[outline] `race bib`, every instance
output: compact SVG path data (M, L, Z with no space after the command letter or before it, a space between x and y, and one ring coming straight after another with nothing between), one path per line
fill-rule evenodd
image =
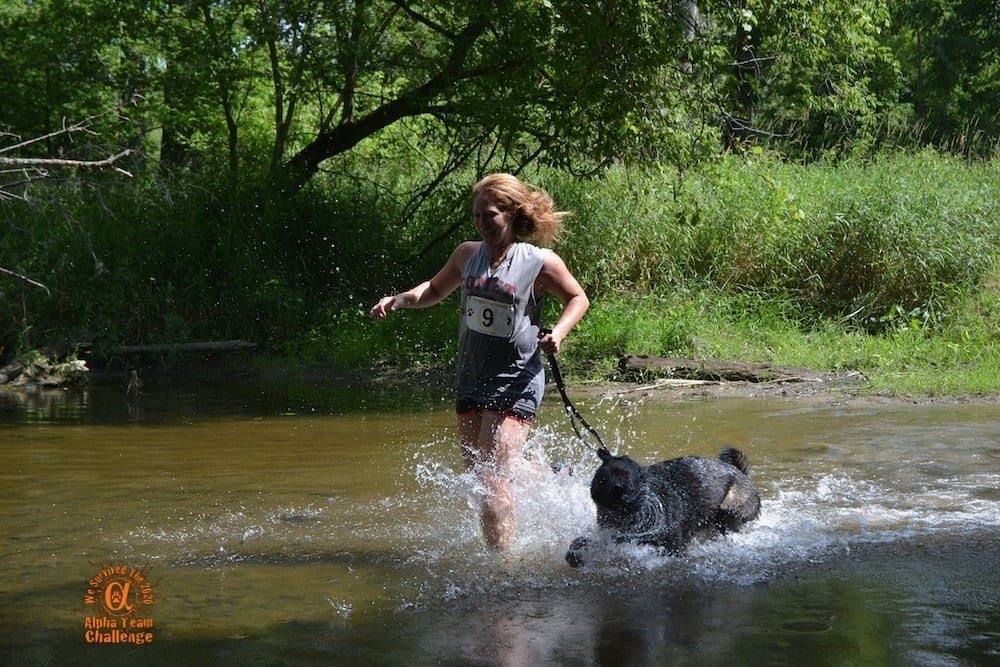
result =
M470 295L466 299L465 313L464 314L467 328L486 335L509 339L513 335L515 310L514 305Z

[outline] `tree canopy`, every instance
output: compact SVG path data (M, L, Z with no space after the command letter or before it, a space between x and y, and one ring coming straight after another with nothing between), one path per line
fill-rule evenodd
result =
M49 135L60 126L116 107L124 111L99 132L100 142L59 135L33 147L48 156L106 157L111 146L133 148L158 165L228 174L229 181L261 176L280 188L295 191L321 170L376 136L385 147L434 155L439 181L458 166L473 163L513 169L536 159L581 173L615 160L653 160L684 164L722 149L760 143L794 155L869 148L896 131L912 141L946 141L973 126L990 138L997 133L997 39L990 31L997 9L985 0L780 0L662 0L343 0L335 2L236 0L45 0L3 3L0 20L0 129L22 136Z

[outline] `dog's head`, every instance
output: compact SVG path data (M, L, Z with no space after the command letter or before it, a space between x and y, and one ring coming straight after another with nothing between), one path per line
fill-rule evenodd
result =
M613 509L623 507L638 499L641 494L642 476L641 466L627 456L614 456L607 450L602 448L597 452L603 463L594 475L591 485L591 497L598 506L608 509Z

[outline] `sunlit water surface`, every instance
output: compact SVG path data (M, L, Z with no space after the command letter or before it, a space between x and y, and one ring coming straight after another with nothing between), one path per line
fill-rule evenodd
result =
M158 663L443 664L981 664L1000 661L1000 405L841 405L771 400L587 399L581 406L616 449L646 463L684 454L713 455L730 444L746 451L763 498L762 516L743 532L693 546L684 557L666 557L647 547L608 547L584 570L571 570L562 559L570 540L596 530L587 484L598 462L590 445L574 440L558 404L549 402L515 474L519 534L514 552L504 560L484 550L476 512L483 489L461 467L452 412L440 391L335 388L320 383L267 385L232 381L180 385L151 382L137 401L129 402L119 386L34 397L0 396L0 659L11 664L80 662L109 664ZM154 582L156 638L148 647L94 646L82 642L85 582L108 562L147 566Z

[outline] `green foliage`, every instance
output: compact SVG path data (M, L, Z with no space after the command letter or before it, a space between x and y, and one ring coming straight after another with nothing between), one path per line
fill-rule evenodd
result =
M616 299L604 302L598 301L573 335L571 359L580 362L595 362L602 359L616 360L621 356L628 354L667 356L685 356L693 350L692 338L697 326L697 315L690 302L681 301L675 297L667 298L654 295L646 295L625 301Z
M719 96L724 120L729 128L729 143L765 143L793 154L818 155L825 151L859 153L867 151L887 125L902 123L907 110L899 104L900 86L895 54L883 43L882 34L889 24L889 5L886 0L845 1L839 0L784 0L780 2L753 0L707 2L706 38L697 45L698 59L712 73L712 89Z
M893 5L893 27L891 39L905 75L906 91L905 98L914 108L921 123L923 138L951 146L965 153L989 154L996 149L996 142L1000 132L1000 41L995 28L1000 15L996 2L989 0L911 0Z
M593 330L581 329L581 348L680 353L690 348L700 318L680 296L718 290L748 313L774 309L801 331L832 321L865 331L936 330L987 274L999 245L997 164L974 165L928 152L884 157L871 163L797 165L763 158L750 162L731 160L692 171L613 169L597 180L583 181L548 168L527 176L550 189L559 205L574 212L558 250L596 303L639 297L633 311L595 308ZM24 301L37 341L61 336L107 344L194 340L209 338L250 338L279 350L311 350L344 359L403 358L418 340L429 355L452 345L454 325L441 308L392 320L375 335L364 315L379 295L405 289L439 269L454 243L443 243L413 262L414 249L439 232L447 215L466 218L467 194L457 189L458 211L447 196L404 218L400 199L364 181L345 178L322 180L289 205L253 188L219 195L188 177L131 184L112 180L98 188L59 186L34 203L8 207L8 224L0 235L0 256L18 259L7 267L46 283L53 295L6 280L0 286L6 304ZM670 327L644 315L655 311L669 313ZM471 223L465 223L457 238L474 238Z
M131 2L98 3L81 0L44 0L40 2L6 2L0 9L0 100L0 129L14 132L23 139L49 134L70 123L132 103L136 96L149 94L148 85L155 76L154 50L141 26L148 18L140 4ZM140 147L148 120L133 109L130 117L100 126L101 139L96 143ZM33 147L33 154L52 156L66 152L78 153L93 142L84 142L82 147L71 144L67 136L47 139ZM90 148L90 154L100 149L101 145Z
M460 167L476 171L508 169L535 160L581 175L615 160L691 167L720 149L763 145L794 156L867 155L885 142L913 145L931 139L966 153L990 154L997 142L997 44L989 4L980 0L852 0L715 0L699 3L702 17L690 41L685 38L686 2L664 6L637 0L609 5L596 0L506 0L488 7L476 2L251 2L244 0L150 3L49 0L6 3L0 12L0 126L25 138L51 132L63 124L139 100L122 121L100 127L100 141L72 143L63 136L35 146L38 155L106 156L108 145L140 148L145 157L130 170L158 164L209 175L227 174L229 186L274 182L278 189L323 167L344 174L362 151L423 156L415 193Z
M1000 273L995 269L977 292L969 293L955 303L948 319L932 329L913 322L901 322L879 335L868 335L842 322L828 319L804 328L793 303L761 295L706 289L659 298L666 306L650 307L655 299L618 296L596 302L580 328L566 342L563 363L577 377L593 377L596 371L612 378L621 352L678 353L695 358L737 360L838 372L861 370L874 391L901 394L946 395L1000 392ZM640 331L675 330L681 322L693 331L687 346L654 352L639 339ZM641 325L632 329L628 314L634 313Z
M28 138L139 99L124 115L109 114L92 135L59 135L17 151L11 134L0 135L3 156L106 157L119 147L138 149L132 182L102 175L31 190L29 203L0 201L0 265L45 282L52 295L0 276L0 340L14 331L41 341L60 336L106 344L249 337L283 352L350 363L448 358L454 328L446 306L374 327L363 316L373 299L434 273L458 239L475 237L468 219L468 186L485 172L518 169L574 212L559 250L595 299L594 311L578 332L581 355L606 359L619 352L698 353L706 320L782 337L879 333L877 340L935 340L969 304L997 254L997 162L966 163L931 152L889 155L884 146L933 143L966 155L997 156L998 56L994 9L980 0L786 0L722 0L699 3L701 18L687 40L685 3L505 0L489 5L470 1L220 2L96 3L85 0L4 3L0 11L0 130ZM994 324L988 317L968 326L969 331Z
M215 195L186 179L133 184L111 182L98 189L60 186L39 201L9 208L9 226L0 231L0 255L16 259L17 270L45 282L53 296L29 288L24 294L37 341L67 334L74 341L92 341L100 345L139 342L175 342L192 339L246 337L278 345L301 336L322 308L357 306L382 288L371 288L392 277L377 270L394 243L386 214L392 207L371 190L357 184L343 184L339 190L324 198L305 192L294 207L274 201L255 189ZM21 292L20 285L3 284L0 295L8 304Z

